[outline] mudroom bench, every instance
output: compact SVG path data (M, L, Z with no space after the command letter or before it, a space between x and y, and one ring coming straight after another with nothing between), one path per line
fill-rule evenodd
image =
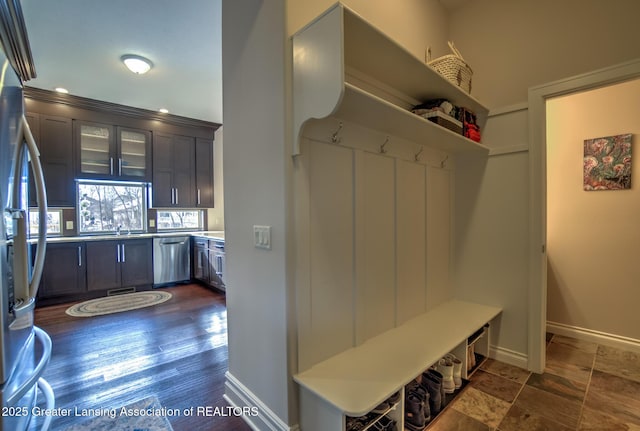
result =
M399 401L390 407L389 411L381 414L381 418L386 414L396 421L400 430L404 429L404 386L445 355L452 352L463 362L462 377L466 379L473 370L467 370L469 345L475 344L475 352L481 358L489 355L489 323L502 312L500 308L456 300L451 300L440 305L391 330L385 332L313 366L294 376L294 380L300 385L300 422L302 430L348 431L348 417L359 417L368 414L395 393L400 393Z

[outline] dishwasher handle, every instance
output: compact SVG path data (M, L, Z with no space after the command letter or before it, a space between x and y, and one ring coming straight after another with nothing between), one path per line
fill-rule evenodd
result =
M155 240L156 244L161 245L183 245L189 242L190 238L191 237L171 237L169 238L156 238Z

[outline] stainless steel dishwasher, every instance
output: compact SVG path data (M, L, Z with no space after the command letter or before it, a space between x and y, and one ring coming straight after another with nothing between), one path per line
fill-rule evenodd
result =
M154 273L154 285L161 285L182 282L190 280L190 236L177 236L175 237L156 237L153 241L153 257L154 263L153 267Z

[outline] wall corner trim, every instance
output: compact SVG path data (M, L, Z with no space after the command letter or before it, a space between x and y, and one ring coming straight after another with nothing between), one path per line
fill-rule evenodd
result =
M253 393L236 378L228 370L225 374L225 390L224 399L233 407L241 408L246 407L250 408L255 407L258 409L258 416L253 416L243 415L242 418L252 429L258 431L262 430L277 431L300 431L299 425L290 426L285 423Z

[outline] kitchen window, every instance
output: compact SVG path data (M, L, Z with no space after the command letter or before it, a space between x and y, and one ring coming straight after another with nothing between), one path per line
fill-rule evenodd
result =
M60 235L62 232L61 228L62 214L62 210L49 208L47 211L47 235ZM32 238L38 235L39 227L39 211L36 209L29 209L29 233Z
M157 214L157 230L201 230L203 223L203 211L199 210L159 210Z
M78 211L78 226L80 234L144 232L146 227L147 197L147 183L96 181L77 181Z

